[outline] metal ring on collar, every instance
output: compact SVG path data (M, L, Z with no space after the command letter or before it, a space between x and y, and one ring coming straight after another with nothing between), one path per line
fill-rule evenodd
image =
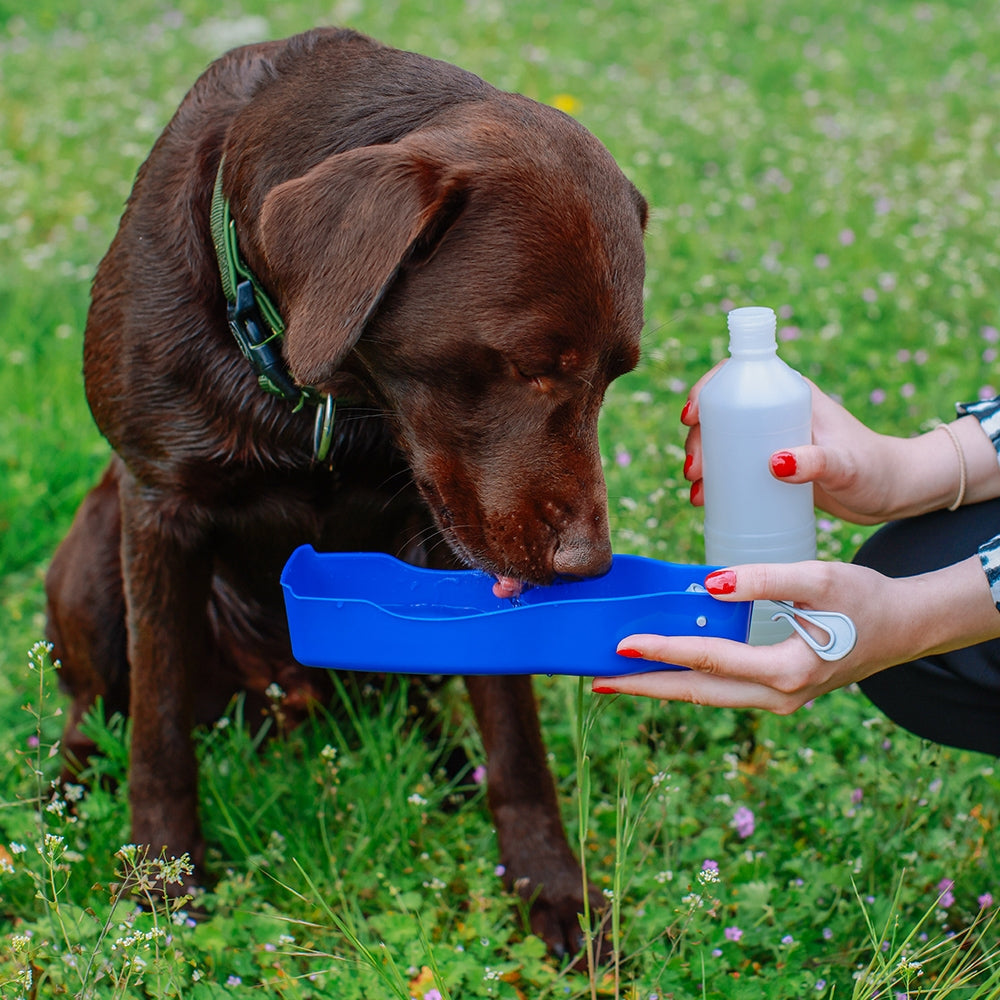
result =
M317 405L316 417L314 427L314 460L319 463L324 462L329 454L332 442L336 404L331 394L327 393Z

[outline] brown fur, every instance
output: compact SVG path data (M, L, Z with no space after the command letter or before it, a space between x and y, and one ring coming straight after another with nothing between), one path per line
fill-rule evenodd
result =
M96 275L85 337L85 387L94 418L116 452L100 485L87 497L48 574L49 632L74 701L66 732L66 750L79 763L92 750L76 725L96 695L133 716L130 789L134 840L203 858L191 726L217 715L239 689L260 700L271 681L288 691L290 711L323 694L324 673L298 667L291 655L277 577L291 550L306 541L323 550L379 550L428 565L468 565L542 586L560 574L587 576L606 570L611 554L596 425L605 387L637 362L642 312L644 202L596 139L560 112L496 89L456 67L384 47L354 33L330 29L233 51L214 63L193 87L140 170L118 232ZM575 950L582 899L578 867L563 833L528 677L467 679L488 759L488 794L508 879L534 901L533 924L555 950ZM208 221L213 180L224 152L224 180L245 259L278 304L287 323L283 354L295 380L342 398L329 463L312 462L312 413L262 393L229 332Z

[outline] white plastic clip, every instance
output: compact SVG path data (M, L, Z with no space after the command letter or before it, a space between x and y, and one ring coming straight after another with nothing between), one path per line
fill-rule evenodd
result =
M822 660L829 661L836 661L846 656L854 648L857 638L856 628L852 620L842 613L801 609L788 602L772 601L780 609L772 616L772 620L786 619L792 627L805 641ZM828 641L822 644L815 638L796 620L798 618L812 624L828 635Z

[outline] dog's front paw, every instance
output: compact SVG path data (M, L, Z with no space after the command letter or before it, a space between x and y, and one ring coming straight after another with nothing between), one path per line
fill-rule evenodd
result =
M547 863L540 863L538 858L532 865L519 867L516 863L505 869L505 883L529 906L529 919L531 932L543 940L551 954L562 960L572 960L573 966L584 970L588 964L588 936L590 943L590 953L597 964L604 963L613 958L610 934L606 932L607 901L595 886L587 884L587 906L584 902L582 870L571 853L564 857L550 858ZM583 932L589 918L590 935Z

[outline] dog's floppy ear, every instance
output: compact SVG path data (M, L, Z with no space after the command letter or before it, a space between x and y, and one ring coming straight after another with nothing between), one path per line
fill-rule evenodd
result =
M285 355L293 376L301 385L318 385L335 373L394 279L401 263L412 253L428 255L463 209L466 183L462 172L446 166L404 140L398 143L360 148L332 156L301 177L281 184L268 193L261 211L260 233L269 268L281 293L286 326Z

